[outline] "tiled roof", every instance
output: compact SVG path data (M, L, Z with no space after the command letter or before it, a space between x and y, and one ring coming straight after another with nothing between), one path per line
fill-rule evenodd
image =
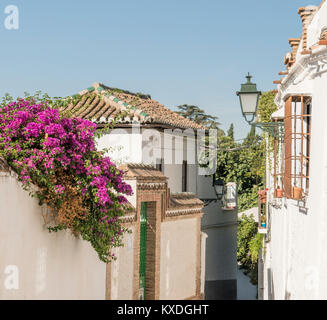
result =
M167 181L167 177L163 175L163 173L152 166L143 164L128 164L124 165L120 165L119 169L124 171L125 172L124 179L129 180L127 179L132 179L136 178L140 179L159 180Z
M170 199L169 209L182 208L201 208L205 205L204 204L201 200L197 198L195 194L191 193L179 193L177 194L171 194Z
M107 87L96 82L93 86L81 92L77 95L72 96L75 101L61 110L69 116L84 118L99 124L105 124L115 119L118 123L124 123L129 124L133 123L148 124L153 124L177 128L185 129L189 128L194 129L205 129L202 126L168 109L158 102L152 99L149 95L135 94L128 91Z

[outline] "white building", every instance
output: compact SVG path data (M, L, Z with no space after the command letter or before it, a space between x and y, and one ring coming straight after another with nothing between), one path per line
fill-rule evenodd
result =
M277 121L284 121L284 135L275 141L273 160L267 170L267 184L268 190L266 211L267 223L267 228L260 228L260 232L265 233L264 242L259 268L259 299L327 299L327 253L326 249L327 243L327 147L324 142L327 137L327 111L326 107L327 93L327 3L323 0L319 7L311 6L299 9L299 13L302 20L303 30L301 39L289 39L293 51L285 56L286 72L279 73L286 76L279 82L278 91L275 101L279 109L272 117ZM278 188L283 190L283 195L277 198Z
M197 145L198 137L205 132L201 126L171 111L145 95L132 93L95 84L90 88L84 91L62 110L68 116L74 116L91 120L97 123L99 129L114 121L114 126L100 136L98 142L99 149L107 148L112 159L121 163L121 169L125 171L125 180L132 186L134 194L128 198L131 209L121 218L123 225L131 231L123 236L124 247L114 249L117 260L107 265L100 261L89 243L76 238L64 231L54 235L48 233L46 226L50 222L47 208L39 206L38 201L23 190L14 173L4 159L0 159L0 233L1 239L0 280L0 299L91 299L162 300L237 299L237 263L236 259L237 231L237 209L222 210L213 186L214 162L211 170L205 170L199 166L197 155L201 149ZM7 285L12 279L11 273L15 274L16 283Z
M171 111L147 95L132 93L128 91L108 87L102 84L96 83L88 89L80 92L77 103L65 110L74 115L88 119L97 123L99 127L104 126L111 120L115 121L114 127L100 137L98 143L100 149L111 148L109 154L114 161L123 163L144 164L155 166L162 174L168 178L168 187L172 196L176 195L180 197L189 193L204 201L207 205L203 210L203 216L201 220L202 238L201 264L202 290L205 299L237 299L237 210L222 210L221 201L212 201L217 199L213 184L213 176L215 169L207 172L199 167L198 158L199 149L197 143L200 134L204 134L203 127Z

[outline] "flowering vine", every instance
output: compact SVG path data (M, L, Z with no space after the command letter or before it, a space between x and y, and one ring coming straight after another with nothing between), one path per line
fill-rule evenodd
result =
M48 227L50 232L69 229L76 235L80 235L83 239L89 241L103 262L108 262L115 258L111 249L122 245L122 235L128 230L123 228L119 219L127 208L127 200L124 196L133 194L131 187L123 181L123 174L109 158L104 156L104 152L97 151L94 137L96 130L96 124L79 118L67 118L51 105L48 100L38 103L30 99L20 99L10 103L3 103L0 107L0 154L16 172L25 189L32 190L30 185L37 185L37 190L32 194L39 199L40 205L46 204L55 211L56 221L55 226Z

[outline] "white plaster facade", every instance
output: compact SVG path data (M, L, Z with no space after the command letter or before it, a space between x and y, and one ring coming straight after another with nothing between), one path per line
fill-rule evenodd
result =
M327 254L326 250L327 242L327 147L326 143L327 135L327 128L326 124L327 114L326 104L327 98L327 49L325 45L317 45L321 32L327 25L327 3L323 2L309 26L307 33L308 48L312 47L312 54L302 54L303 38L297 53L296 62L290 69L288 74L279 86L275 102L280 109L284 107L285 101L289 96L297 94L304 94L312 97L312 110L310 164L310 180L309 193L304 202L285 198L279 199L279 206L273 205L273 192L272 170L267 169L267 186L270 191L267 199L269 203L268 210L268 233L265 237L260 267L259 299L327 299Z
M16 178L8 173L0 172L0 233L1 237L0 246L0 300L28 299L35 300L42 300L46 299L55 300L77 299L82 300L104 300L106 289L106 264L100 261L97 254L88 242L74 237L69 231L50 234L45 226L44 218L47 214L46 208L40 207L36 199L30 197L28 192L24 191L21 185Z
M172 131L168 130L144 129L136 125L131 128L115 129L98 139L98 149L112 148L108 154L113 160L119 163L141 163L155 165L157 159L163 159L162 168L163 174L168 177L168 186L173 194L184 191L195 193L199 199L215 199L216 195L212 183L212 176L200 175L197 156L196 132L192 130L183 130L176 129ZM237 299L237 210L229 211L222 210L220 202L214 202L203 209L204 214L201 222L202 230L202 241L205 245L201 253L202 276L204 281L200 282L206 299ZM187 190L182 190L182 166L183 160L187 160ZM185 293L174 290L172 298L185 297L186 291L193 292L188 286L183 285ZM169 287L166 280L162 279L162 298L168 298ZM188 258L184 255L175 257L182 261ZM172 271L167 269L167 278ZM167 254L165 246L163 253ZM162 266L165 271L166 266Z

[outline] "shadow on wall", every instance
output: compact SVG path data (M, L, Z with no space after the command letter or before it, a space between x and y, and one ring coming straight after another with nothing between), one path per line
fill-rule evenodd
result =
M238 268L237 279L237 300L257 300L257 296L258 290L257 286L253 285L249 277L245 275L242 269Z
M218 280L216 281L206 281L205 286L205 300L236 300L237 294L237 280Z
M269 268L268 270L267 268L268 285L268 299L271 300L275 300L274 289L273 274L271 269Z

